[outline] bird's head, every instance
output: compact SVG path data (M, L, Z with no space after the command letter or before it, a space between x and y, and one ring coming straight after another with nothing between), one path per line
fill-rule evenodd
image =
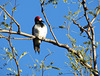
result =
M44 22L43 20L42 22L42 18L38 16L36 16L35 19L35 24L38 24Z

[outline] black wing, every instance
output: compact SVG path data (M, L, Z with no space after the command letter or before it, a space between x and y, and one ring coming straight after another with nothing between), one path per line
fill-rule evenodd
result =
M34 38L33 40L33 44L35 52L36 54L37 50L39 54L40 52L40 44L36 44L37 38ZM33 25L32 31L32 35L34 35L34 27ZM37 31L38 33L38 30Z

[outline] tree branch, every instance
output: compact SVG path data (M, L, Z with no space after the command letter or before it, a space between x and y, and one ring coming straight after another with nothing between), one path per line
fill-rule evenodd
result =
M68 45L63 44L59 43L56 43L56 41L49 39L43 39L40 37L39 39L46 42L50 43L59 47L61 47L67 49L68 51L69 52L74 54L78 57L81 64L85 65L85 68L86 66L89 70L90 68L90 71L96 75L98 75L98 71L93 69L92 66L85 62L81 54L76 51L68 46ZM34 39L35 38L37 38L35 36L28 34L22 32L18 33L14 31L2 30L0 30L0 33L7 33L20 35Z
M97 64L96 59L96 55L95 42L95 37L94 28L93 27L89 28L91 29L92 39L91 41L92 43L93 57L94 67L94 69L98 70L97 69ZM99 7L97 11L95 16L94 17L91 21L90 24L92 25L94 21L99 13L100 8L100 4Z
M94 69L97 70L97 66L96 57L96 52L95 45L95 41L94 28L93 29L92 25L98 14L99 10L99 8L96 13L96 14L90 23L87 13L88 8L87 8L85 4L87 2L84 0L81 1L83 2L79 2L83 5L84 12L85 14L84 15L88 24L88 29L87 30L90 35L90 30L91 32L91 36L92 34L90 41L91 39L92 45L93 57Z
M13 57L14 60L17 66L18 76L20 76L19 64L17 60L16 59L13 46L12 46L10 38L9 37L9 41L8 39L11 49L12 49Z
M73 20L73 23L79 27L82 34L84 30L88 36L88 37L91 41L92 38L89 32L90 31L85 30L84 27L80 26L77 22L76 24L76 20Z
M82 3L85 15L84 13L84 15L89 26L90 26L90 24L88 16L86 11L88 10L88 9L85 4L87 2L84 0L83 1Z
M93 19L92 19L90 23L93 24L94 21L98 15L100 10L100 4L97 10L96 14Z
M6 8L3 8L0 4L0 7L11 19L15 22L18 27L18 33L22 32L21 31L20 26L14 18L4 9Z
M18 74L18 76L20 76L19 64L17 60L16 59L13 46L12 47L11 40L11 36L10 38L11 35L8 36L10 37L6 37L1 34L0 33L1 37L0 38L4 38L9 41L10 46L12 50L13 56L13 58L17 66ZM10 30L9 33L10 35Z
M92 41L91 39L92 44L93 56L94 68L95 69L97 70L97 64L96 59L96 55L95 42L95 37L94 32L94 28L91 29L92 37Z
M52 34L56 42L58 43L58 42L52 30L51 26L48 21L44 11L43 7L45 0L44 0L42 4L41 2L41 10L46 21L50 29L50 31Z

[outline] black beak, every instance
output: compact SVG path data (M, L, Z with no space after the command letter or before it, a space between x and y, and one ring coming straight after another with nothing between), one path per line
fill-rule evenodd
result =
M41 20L42 23L45 23L43 22L45 21Z

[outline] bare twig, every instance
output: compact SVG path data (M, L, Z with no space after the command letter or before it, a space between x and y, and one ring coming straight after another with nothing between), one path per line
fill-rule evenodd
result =
M91 41L92 38L89 32L89 31L86 30L81 26L77 23L76 24L76 20L73 20L73 23L79 27L81 31L85 31L88 36L88 37Z
M100 4L97 10L96 14L93 19L92 19L90 23L91 23L91 26L99 13L100 9Z
M70 52L74 54L78 57L81 64L82 64L89 69L90 69L90 71L96 75L98 75L98 71L92 68L92 66L91 66L83 60L83 59L82 55L78 53L78 52L71 48L67 45L59 43L56 43L56 41L49 39L43 39L40 37L39 39L46 42L56 45L56 46L64 48L68 50L68 52ZM31 35L21 32L20 34L14 31L2 30L0 30L0 33L9 33L10 32L12 34L16 34L21 35L26 37L33 38L34 40L35 36Z
M94 69L98 70L97 69L97 65L96 58L96 54L95 41L95 37L94 28L93 27L89 28L91 29L92 39L91 41L92 43L93 57L94 67ZM99 13L100 9L100 5L97 6L99 6L97 10L96 14L90 23L91 23L91 26ZM98 0L98 4L99 4L99 0Z
M55 52L52 52L50 53L45 56L43 61L45 61L48 56L53 54Z
M18 62L15 57L14 49L11 43L11 39L10 36L12 35L9 35L9 37L6 37L1 34L0 35L1 35L0 38L2 38L2 37L9 41L10 46L12 50L13 56L13 58L17 66L18 74L18 76L20 76L19 66ZM8 32L11 34L10 31Z
M48 56L52 54L53 53L55 52L53 52L48 54L44 57L44 59L42 65L42 76L43 76L44 70L44 62Z
M14 49L11 43L11 35L10 31L12 31L12 22L9 30L9 39L8 37L9 41L8 39L11 49L12 49L13 57L14 60L16 64L17 68L18 76L20 76L19 64L17 60L16 59ZM14 10L13 12L12 10L12 16L11 17L13 17ZM15 8L16 6L16 0L15 1ZM13 19L11 18L11 23Z
M18 33L22 32L21 31L20 26L14 18L4 9L6 8L3 8L0 4L0 7L11 19L15 22L18 27Z
M16 59L13 46L12 47L11 40L9 38L9 43L12 50L13 56L13 58L17 66L18 74L18 76L20 76L19 64L17 60Z
M1 34L0 33L0 38L6 38L4 39L9 40L8 37L6 37Z
M70 26L67 26L67 22L65 20L64 24L65 23L67 30L68 36L69 34L69 30Z
M85 16L83 15L76 20L77 21L83 17Z
M47 23L49 26L51 32L56 42L58 43L58 42L52 30L51 26L48 21L44 11L43 7L45 0L44 0L42 4L41 2L41 10Z
M90 53L91 59L92 57L92 51L90 47ZM90 60L90 64L92 67L92 59ZM92 72L90 70L90 76L92 76Z
M13 39L24 40L32 40L34 38L18 38L12 37L9 39ZM8 39L10 37L0 36L0 38L3 38Z
M11 35L10 31L12 31L12 20L17 24L18 28L18 33L20 33L20 26L15 20L13 17L13 15L14 11L12 9L12 15L9 14L5 9L6 8L3 8L0 4L0 6L5 13L11 18L11 22L10 26L11 24L9 31L9 37L7 38L2 35L1 36L8 40L12 51L13 58L16 64L17 68L18 76L20 76L19 64L15 56L14 48L13 47L11 43ZM16 6L16 0L15 1L15 8Z
M87 2L85 0L81 0L83 1L81 2L83 6L84 11L84 15L88 24L88 26L87 24L88 28L87 31L90 32L91 24L89 21L89 19L87 13L88 8L87 8L85 4Z
M95 39L94 28L91 28L92 40L91 39L92 44L93 56L94 68L95 69L97 70L97 66L96 57L96 52L95 43Z
M90 24L88 16L86 11L88 10L88 9L85 4L86 2L87 1L83 0L82 4L84 9L84 13L86 13L84 15L86 19L89 26L90 26Z
M90 41L91 39L92 45L93 57L94 69L97 70L97 66L96 57L96 52L95 45L95 41L94 28L93 29L92 25L98 14L100 9L100 4L98 9L96 13L96 14L92 20L91 21L90 23L89 20L86 10L87 12L88 9L85 4L87 2L84 0L82 0L82 2L79 0L78 1L83 5L85 15L84 13L84 15L88 24L88 26L89 26L87 30L89 34L90 32L89 31L91 31L91 35L92 35ZM99 0L98 0L98 4L99 4Z

